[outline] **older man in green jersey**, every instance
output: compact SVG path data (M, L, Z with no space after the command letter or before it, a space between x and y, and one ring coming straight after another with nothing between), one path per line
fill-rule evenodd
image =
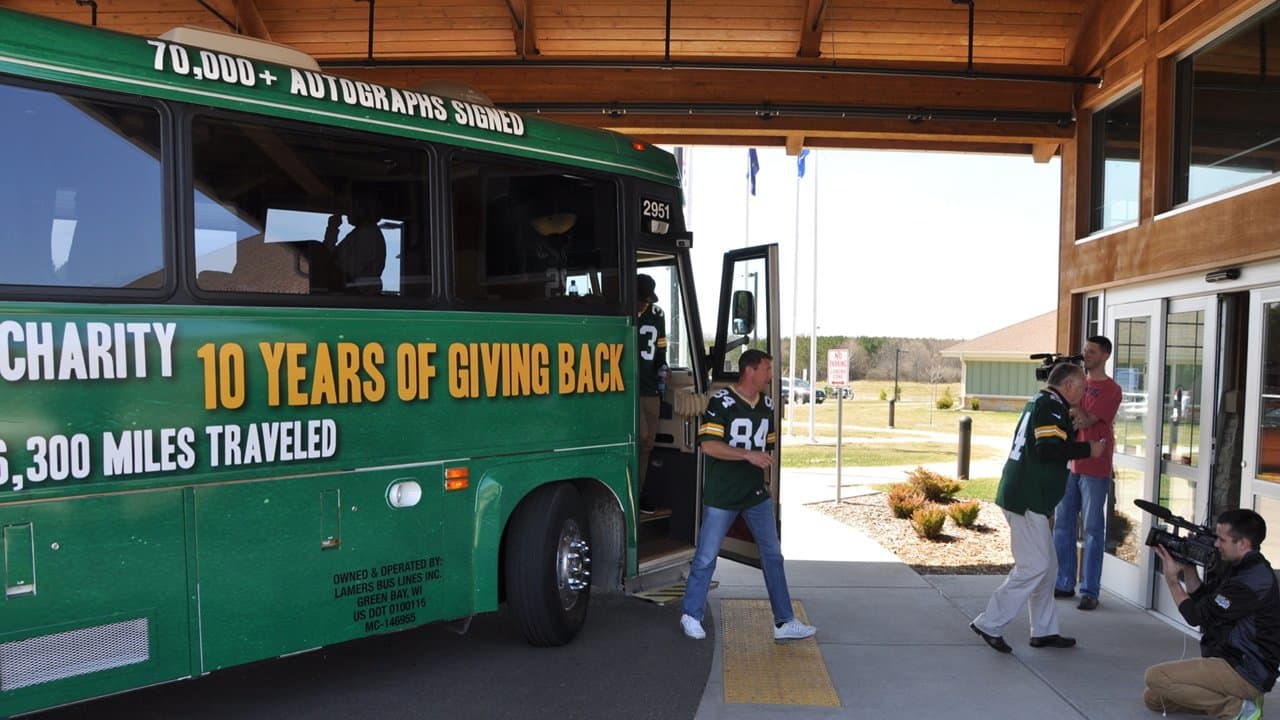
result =
M985 610L969 625L992 649L1007 653L1013 650L1003 638L1003 630L1025 603L1030 607L1031 647L1067 648L1076 645L1076 639L1060 635L1053 593L1057 564L1050 519L1065 490L1068 471L1067 460L1098 456L1106 449L1106 440L1076 441L1069 408L1080 403L1087 383L1082 367L1062 362L1051 369L1044 389L1031 399L1023 410L996 495L996 503L1002 508L1009 525L1014 566L1004 583L992 595Z

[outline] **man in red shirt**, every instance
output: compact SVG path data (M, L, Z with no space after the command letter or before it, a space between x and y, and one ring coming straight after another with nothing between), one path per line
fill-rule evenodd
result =
M1112 452L1108 451L1100 456L1073 460L1065 494L1055 510L1054 544L1058 561L1058 571L1054 594L1057 598L1074 596L1077 574L1077 516L1082 518L1084 539L1079 610L1092 610L1097 608L1104 551L1107 498L1112 478ZM1099 335L1088 338L1082 351L1088 386L1079 405L1069 410L1079 441L1105 440L1109 448L1114 447L1113 423L1122 398L1121 387L1106 374L1106 363L1111 354L1112 344L1107 337Z

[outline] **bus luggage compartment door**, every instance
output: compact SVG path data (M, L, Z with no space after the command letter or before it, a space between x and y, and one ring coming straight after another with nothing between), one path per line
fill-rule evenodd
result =
M202 648L204 671L315 648L368 635L404 629L436 618L441 611L443 553L440 546L440 523L443 482L440 467L347 473L196 488L196 514ZM416 481L424 494L414 505L395 507L387 496L393 485Z
M183 677L190 675L188 579L182 490L164 490L0 506L0 526L3 530L6 588L0 612L0 717Z

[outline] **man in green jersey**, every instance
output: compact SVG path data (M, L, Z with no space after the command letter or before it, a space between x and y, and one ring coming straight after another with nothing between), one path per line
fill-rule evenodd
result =
M1004 583L992 594L985 611L973 620L969 627L995 650L1006 653L1012 650L1003 637L1003 630L1025 603L1029 606L1032 647L1068 648L1076 645L1076 639L1060 635L1053 590L1058 568L1050 519L1066 488L1069 459L1097 457L1106 449L1106 440L1076 441L1069 408L1079 405L1087 383L1082 367L1062 362L1051 369L1044 389L1031 399L1024 408L996 495L996 502L1003 510L1009 526L1014 566Z
M661 309L656 304L655 281L650 275L638 274L637 279L638 384L639 405L638 412L638 455L639 465L637 489L637 500L642 513L652 513L654 509L650 501L644 494L644 490L650 456L657 434L663 388L668 370L666 358L667 339L665 318Z
M713 392L699 427L698 438L706 468L703 495L703 518L683 600L682 629L687 636L697 640L706 637L702 622L705 603L720 546L736 518L741 514L758 545L775 626L775 642L812 637L817 629L796 619L792 610L769 488L769 470L773 463L771 451L776 443L774 404L767 392L773 376L770 355L752 348L739 357L739 379L732 387Z

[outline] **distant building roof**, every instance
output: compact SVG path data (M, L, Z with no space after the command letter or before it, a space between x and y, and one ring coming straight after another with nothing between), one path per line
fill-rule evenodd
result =
M946 357L978 357L1025 360L1033 363L1027 356L1034 353L1055 351L1057 330L1056 319L1057 311L1053 310L1044 314L998 330L979 337L956 344L942 350L941 354Z

